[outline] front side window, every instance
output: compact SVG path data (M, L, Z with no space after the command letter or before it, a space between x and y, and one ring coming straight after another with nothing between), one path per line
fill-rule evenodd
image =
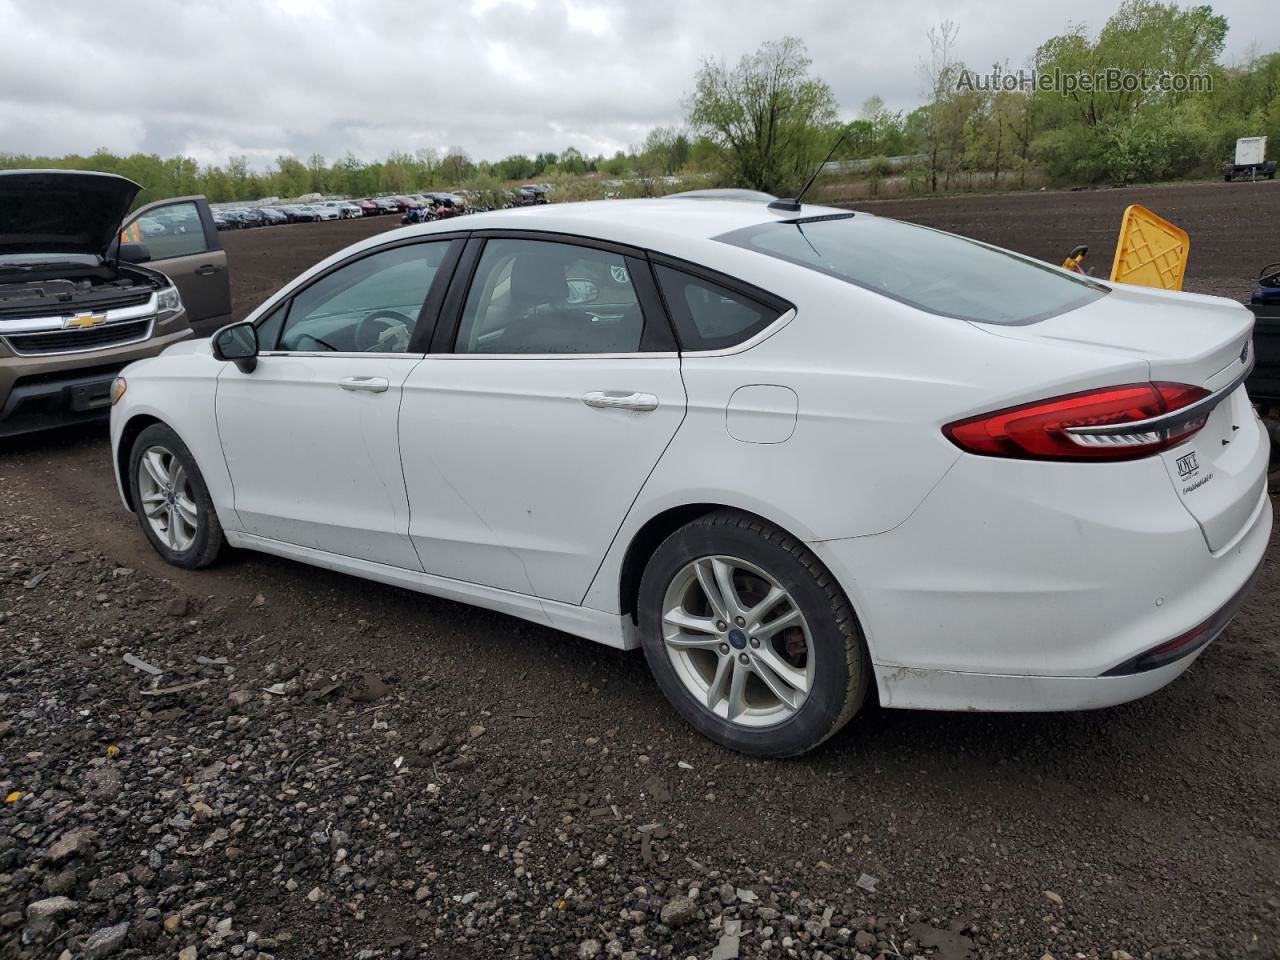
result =
M259 350L266 351L275 351L284 319L288 311L288 300L275 308L271 313L255 322Z
M151 260L160 260L203 253L208 249L203 226L196 203L188 201L166 205L150 209L131 222L122 233L122 242L144 243L147 247Z
M1040 262L933 229L862 214L793 221L775 221L738 230L715 238L832 276L934 314L975 322L1012 325L1031 323L1080 307L1106 294L1106 287L1085 278L1068 276Z
M625 255L571 244L517 239L491 239L486 244L472 282L458 330L455 352L498 354L603 354L639 351L645 322Z
M406 353L428 292L449 247L449 240L396 247L363 257L324 276L294 296L279 339L278 350L294 352L331 352Z

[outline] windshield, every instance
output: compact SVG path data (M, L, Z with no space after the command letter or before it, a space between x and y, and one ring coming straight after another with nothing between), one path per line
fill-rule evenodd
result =
M832 276L934 314L976 322L1011 325L1032 323L1071 310L1104 296L1108 288L1085 278L1068 276L1040 262L936 230L872 216L847 214L826 217L761 224L721 235L718 240L781 259Z

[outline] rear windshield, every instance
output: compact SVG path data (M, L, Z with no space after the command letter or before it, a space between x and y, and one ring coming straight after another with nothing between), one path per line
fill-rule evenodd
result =
M828 217L760 224L722 235L715 239L816 270L934 314L977 322L1008 325L1028 324L1074 309L1105 295L1107 288L1087 279L1068 276L1039 262L932 229L866 215L839 215Z

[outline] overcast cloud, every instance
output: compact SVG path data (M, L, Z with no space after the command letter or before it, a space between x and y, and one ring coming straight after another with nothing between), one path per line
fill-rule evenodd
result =
M1076 20L1098 29L1119 0L1078 0L1068 5L1047 0L1004 5L968 0L829 2L727 2L655 0L627 3L590 0L480 0L442 4L396 0L225 0L218 2L55 0L0 0L0 34L6 41L0 64L0 152L58 155L96 149L191 155L203 163L223 163L230 154L246 154L254 167L266 167L279 153L382 159L391 151L460 145L475 159L577 147L585 153L610 153L640 141L651 126L682 122L682 102L702 57L734 60L766 40L789 32L805 38L817 72L833 87L846 119L876 93L892 108L911 108L922 98L919 61L928 52L926 28L949 17L959 23L958 55L973 68L1006 61L1014 68L1023 65L1039 43ZM1232 62L1275 47L1275 41L1255 50L1260 25L1271 22L1272 0L1222 0L1212 5L1230 21L1226 58Z

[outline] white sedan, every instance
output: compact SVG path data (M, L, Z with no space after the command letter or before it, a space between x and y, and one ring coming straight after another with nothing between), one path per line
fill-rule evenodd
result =
M660 688L692 726L724 745L758 755L796 755L832 736L873 696L885 707L1029 711L1099 708L1158 690L1188 668L1239 607L1264 556L1273 517L1265 483L1269 444L1241 384L1250 367L1251 313L1225 299L1101 283L974 241L861 213L713 192L681 198L535 206L401 229L360 242L306 271L241 322L128 367L113 392L112 441L121 494L161 556L187 568L212 564L228 543L501 611L620 648L642 648Z

